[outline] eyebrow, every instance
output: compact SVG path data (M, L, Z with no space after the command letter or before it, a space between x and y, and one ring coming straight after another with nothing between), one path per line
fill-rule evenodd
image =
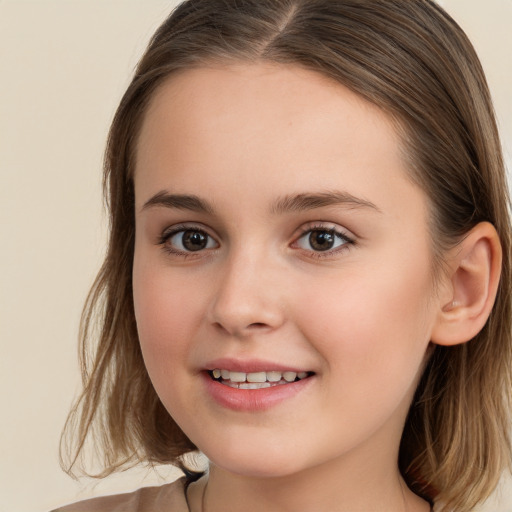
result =
M369 201L352 195L346 192L334 191L327 191L329 192L313 193L314 194L306 193L286 196L276 201L273 205L271 211L277 214L290 212L310 210L322 207L344 205L353 208L365 208L374 210L380 213L382 212L376 205Z
M211 205L207 202L194 195L175 194L171 194L166 191L161 191L154 195L149 200L145 202L141 210L143 211L156 206L192 211L200 213L213 214L214 211Z
M346 192L334 191L314 193L302 193L294 195L288 195L278 199L273 203L270 210L272 214L282 214L292 212L305 211L330 206L344 205L353 208L361 208L370 209L380 213L382 212L376 205L369 201L352 195ZM141 210L143 211L153 207L161 207L185 210L208 214L214 214L214 209L211 204L195 195L181 194L171 194L166 191L160 191L145 202Z

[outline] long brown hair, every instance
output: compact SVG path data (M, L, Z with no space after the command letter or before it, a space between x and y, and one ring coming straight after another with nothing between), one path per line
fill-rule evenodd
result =
M84 308L80 334L84 389L70 415L62 439L62 453L68 456L63 466L70 473L79 462L88 438L93 439L103 458L101 476L140 462L153 464L170 463L183 466L183 455L196 449L169 415L155 393L143 363L134 319L131 276L135 234L133 176L138 134L146 108L156 88L177 71L214 63L267 61L301 66L332 78L386 111L400 126L411 178L424 189L430 199L433 248L440 265L444 252L480 221L492 222L499 234L504 254L502 276L494 308L484 329L474 339L453 348L436 346L419 385L404 430L400 450L400 469L409 486L423 497L442 504L442 510L469 510L489 495L512 458L509 435L512 359L511 327L510 218L504 165L490 95L479 60L462 29L432 0L191 0L182 3L156 31L120 104L111 127L105 158L104 188L110 215L110 237L107 255Z

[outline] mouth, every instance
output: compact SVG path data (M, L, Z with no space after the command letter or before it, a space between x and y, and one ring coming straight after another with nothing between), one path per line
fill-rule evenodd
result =
M290 371L279 371L275 370L254 372L249 373L216 368L207 372L209 376L212 380L220 383L226 386L237 389L253 390L264 389L278 386L282 386L307 379L313 376L315 372L305 371L298 372Z

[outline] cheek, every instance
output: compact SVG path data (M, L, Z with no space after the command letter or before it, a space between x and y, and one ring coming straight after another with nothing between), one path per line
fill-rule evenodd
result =
M397 390L408 389L416 377L423 360L429 342L432 312L428 302L433 287L425 265L403 263L400 268L389 267L390 271L384 272L385 264L374 270L368 266L362 273L352 269L333 281L343 285L334 287L328 284L328 294L324 283L312 283L302 303L304 307L297 312L297 318L302 318L302 329L306 337L314 343L317 351L323 356L329 373L348 389L359 389L358 397L383 392L383 382Z
M157 388L161 379L167 380L173 374L182 370L185 366L185 359L188 343L194 336L194 330L199 324L199 300L194 282L190 279L176 280L169 271L165 272L157 266L136 258L134 263L133 280L133 287L135 315L141 348L148 371Z

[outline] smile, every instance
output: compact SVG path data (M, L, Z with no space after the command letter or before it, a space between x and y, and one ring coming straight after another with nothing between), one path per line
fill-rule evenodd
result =
M208 372L212 379L232 388L249 390L254 389L261 389L293 383L307 378L314 374L313 372L273 371L264 371L248 373L235 371L231 371L223 369L215 369Z
M201 372L203 382L207 393L217 405L235 411L257 413L265 411L275 407L282 403L295 400L313 386L318 376L316 372L301 369L285 368L268 362L258 361L238 361L230 359L223 359L212 363L209 369Z

